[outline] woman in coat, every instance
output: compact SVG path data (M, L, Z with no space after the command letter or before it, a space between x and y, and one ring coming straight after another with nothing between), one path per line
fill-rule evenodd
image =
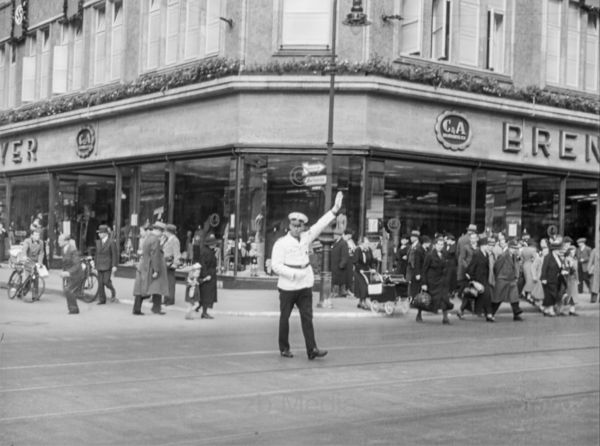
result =
M354 252L355 259L354 266L354 294L359 300L357 307L363 309L368 310L369 308L366 303L366 299L368 296L368 284L366 279L360 272L364 272L368 274L368 271L375 268L376 262L370 247L368 238L364 237L358 248Z
M207 308L212 308L214 303L217 302L217 258L215 252L218 242L213 233L204 238L204 242L200 249L199 256L199 262L201 266L200 281L200 300L199 305L196 311L202 308L201 319L213 319L213 317L207 313Z
M152 312L156 314L165 314L161 309L163 295L169 295L166 265L161 243L165 227L165 224L161 222L156 222L152 227L145 237L141 247L141 256L137 268L133 293L135 297L133 312L134 315L142 315L141 308L142 301L152 295Z
M438 237L435 242L434 249L425 256L422 273L423 275L423 289L431 295L432 299L432 308L427 310L436 313L441 308L443 316L442 323L446 325L450 323L448 319L448 310L452 307L449 297L447 265L447 261L444 252L444 241L443 237ZM419 307L416 322L422 322L422 309Z
M478 249L474 252L466 271L467 278L471 281L475 281L483 285L483 291L476 297L473 312L476 314L484 314L487 322L495 322L492 312L491 295L492 297L492 288L489 282L490 274L490 263L491 249L488 245L488 240L485 236L478 239ZM462 319L463 314L460 310L456 315ZM466 295L463 299L469 299Z
M532 274L533 286L530 292L529 299L527 299L529 302L541 311L543 310L542 302L544 298L544 294L543 287L541 283L541 273L543 261L544 257L550 252L546 244L546 247L542 249L542 253L536 252L531 266Z
M519 246L517 242L513 240L506 246L506 241L502 242L503 252L497 257L493 268L495 279L494 295L492 297L492 306L494 316L502 302L509 302L513 311L513 321L523 321L520 315L522 311L519 306L519 295L517 283L519 272L519 263L517 257Z
M596 303L598 299L598 295L600 294L600 251L597 246L591 250L590 258L588 264L588 272L590 275L590 281L591 303Z

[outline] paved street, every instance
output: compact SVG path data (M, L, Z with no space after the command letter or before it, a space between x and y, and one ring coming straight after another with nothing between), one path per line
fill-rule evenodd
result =
M291 337L294 359L280 358L277 349L277 297L274 291L246 292L246 300L266 311L246 317L233 311L245 294L221 289L213 320L184 321L182 307L169 307L166 316L133 317L130 303L102 305L80 303L81 315L67 316L65 300L51 286L40 302L30 304L6 298L6 289L0 289L0 445L431 445L597 445L599 441L599 306L582 305L579 317L547 318L527 310L524 323L514 323L505 309L494 325L473 317L442 327L441 316L427 315L424 325L414 323L414 310L389 317L351 310L355 303L338 302L327 318L317 309L315 322L318 344L330 352L323 360L308 361L302 347L303 343L298 316L291 319ZM7 280L7 268L0 268L0 284ZM118 284L123 293L132 284L124 280Z

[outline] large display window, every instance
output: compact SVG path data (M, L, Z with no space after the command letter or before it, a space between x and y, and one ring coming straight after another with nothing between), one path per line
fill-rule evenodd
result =
M598 224L597 219L598 190L599 186L597 181L581 179L567 178L566 183L565 212L565 234L570 236L575 240L582 237L586 238L588 246L594 246Z
M42 238L46 240L47 236L49 193L49 176L46 174L28 175L21 177L11 178L10 216L9 229L12 244L20 244L29 234L31 225L37 217L43 229Z

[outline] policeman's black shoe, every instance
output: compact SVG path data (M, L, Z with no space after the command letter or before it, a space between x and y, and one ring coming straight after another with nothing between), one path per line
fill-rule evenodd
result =
M69 311L68 314L79 314L79 310L72 310L74 311Z
M280 352L281 356L287 358L293 358L294 356L289 349Z
M308 358L309 360L313 360L316 358L321 358L327 355L328 351L326 350L320 350L317 348L316 348L309 352L308 353Z
M201 319L215 319L212 316L207 313L203 313L201 316Z
M513 321L521 321L525 320L520 316L520 312L519 314L515 314L513 317Z
M135 311L131 314L136 315L144 315L144 313L140 311Z
M416 322L423 322L422 316L419 314L417 314L416 318Z
M105 305L106 303L106 301L101 301L97 302L97 305Z
M448 318L444 318L442 321L442 324L445 325L451 325L449 320Z

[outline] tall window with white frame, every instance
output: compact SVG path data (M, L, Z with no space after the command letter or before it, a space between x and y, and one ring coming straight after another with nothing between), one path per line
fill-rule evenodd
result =
M546 49L545 53L546 57L546 81L550 83L558 84L560 80L560 57L561 35L562 0L548 0L546 4L546 20L545 35Z
M505 0L491 0L488 5L487 18L487 40L486 63L486 69L502 74L505 70Z
M27 37L26 46L26 55L23 56L22 63L22 78L21 99L21 103L36 101L36 79L37 57L37 39L35 33L34 33Z
M17 98L16 79L16 52L15 45L10 44L9 47L9 55L8 62L9 66L8 75L7 105L8 108L12 108L15 107Z
M119 79L121 75L123 59L123 43L124 33L123 29L124 19L123 0L112 0L112 11L111 15L112 19L111 25L110 62L110 79L113 80Z
M279 49L283 50L290 49L329 49L331 41L331 14L332 2L320 0L307 0L303 1L291 0L282 0L282 17Z
M205 56L213 55L219 53L220 43L220 30L221 0L207 0L206 17L206 28L205 51Z
M174 64L178 59L177 55L178 51L179 29L179 12L180 4L179 0L168 0L167 5L166 37L165 54L165 64L167 65Z
M582 11L578 3L568 2L567 27L567 43L566 66L566 85L570 87L579 87L579 75L580 71L579 67L580 63L581 33L581 19Z
M186 5L185 35L184 38L184 59L190 59L200 57L201 37L201 9L200 0L187 0Z
M432 12L431 45L431 59L448 61L450 56L450 22L451 4L450 0L433 0L432 5Z
M480 0L460 0L458 7L459 11L458 44L458 63L475 67L479 65L479 26Z
M40 98L44 99L48 97L50 92L50 58L51 50L50 29L49 25L40 31L41 39L41 64L40 87Z
M147 40L146 68L149 69L158 68L159 64L161 32L161 13L160 0L148 0Z
M6 65L7 67L6 60L6 45L2 43L0 46L0 110L4 110L6 106L5 91L6 91L5 84L6 77L5 73Z
M404 18L401 22L400 35L400 54L403 55L420 56L422 53L422 0L402 0L401 11L400 15Z
M71 31L69 25L65 23L60 25L60 33L58 41L54 44L53 53L52 86L52 94L62 94L68 92L68 67L69 43Z
M106 7L104 3L94 8L95 21L94 34L94 84L99 84L105 82L106 54Z
M599 23L600 19L596 16L588 13L587 21L585 59L584 78L584 90L591 92L598 92L599 84L599 53L600 49L599 28Z
M76 91L82 89L83 73L84 49L82 28L76 25L73 29L73 61L71 67L71 89Z

